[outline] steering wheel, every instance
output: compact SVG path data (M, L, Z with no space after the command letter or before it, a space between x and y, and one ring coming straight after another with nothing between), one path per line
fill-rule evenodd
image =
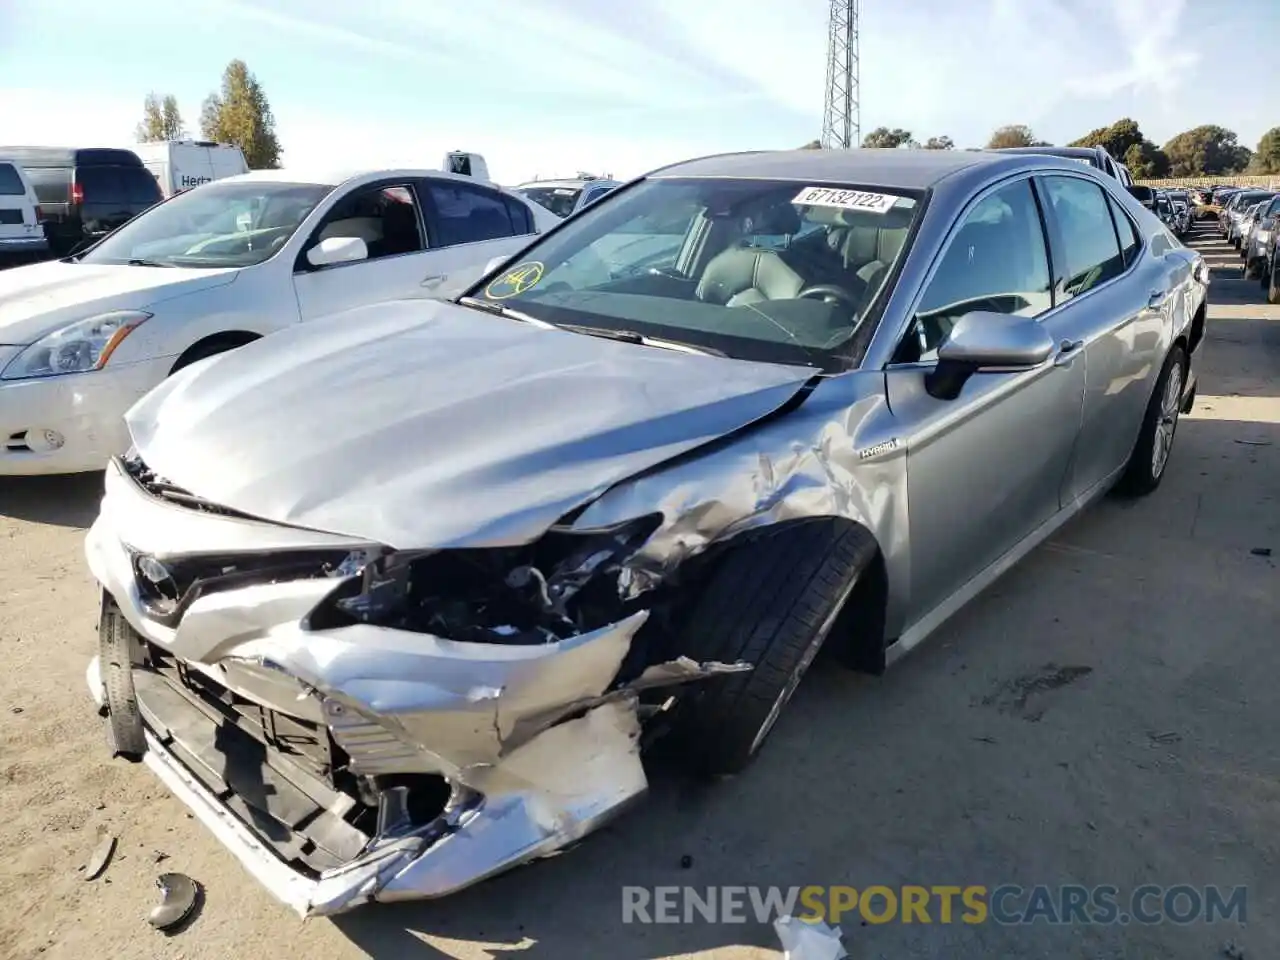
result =
M852 292L840 286L833 284L817 284L801 290L797 295L797 299L817 299L830 304L842 303L851 309L857 311L859 304L859 298Z

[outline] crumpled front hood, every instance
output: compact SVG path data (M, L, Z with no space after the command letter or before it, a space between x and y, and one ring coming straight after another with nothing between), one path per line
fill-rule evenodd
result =
M119 265L66 263L57 260L0 271L0 344L27 345L61 326L96 314L118 309L141 309L159 301L221 285L234 279L236 270L199 270Z
M315 320L193 366L163 383L135 405L126 418L141 458L158 474L212 502L267 520L358 537L400 548L488 546L529 542L567 512L620 480L762 417L787 402L814 372L807 368L738 361L633 345L525 324L448 303L420 300L385 303Z

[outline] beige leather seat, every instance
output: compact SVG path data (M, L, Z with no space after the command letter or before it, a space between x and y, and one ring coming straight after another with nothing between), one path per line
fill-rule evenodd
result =
M845 256L846 265L850 267L860 264L856 270L856 276L864 283L864 290L870 293L875 291L904 244L907 228L883 228L873 231L852 229L846 243Z
M794 298L805 285L802 277L790 267L773 251L750 248L734 248L721 252L710 261L696 290L696 296L703 301L733 306L770 300Z

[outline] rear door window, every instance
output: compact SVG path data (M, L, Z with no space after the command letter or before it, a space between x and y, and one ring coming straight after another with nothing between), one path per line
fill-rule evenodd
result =
M442 247L512 237L528 232L523 223L516 224L505 197L496 192L468 184L432 180L424 183L431 202L430 221L431 246Z
M26 192L25 184L15 167L11 164L5 163L0 163L0 195L7 196L24 196Z
M1081 294L1119 275L1126 268L1105 193L1100 186L1082 179L1064 176L1047 176L1042 179L1056 233L1053 249L1053 260L1059 292L1065 299Z

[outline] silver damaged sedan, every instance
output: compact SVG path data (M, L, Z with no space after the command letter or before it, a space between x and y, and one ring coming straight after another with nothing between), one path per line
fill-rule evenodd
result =
M574 843L646 792L641 752L660 739L701 774L735 774L753 759L820 648L851 667L879 673L1071 517L1113 487L1137 496L1160 486L1180 418L1195 401L1193 359L1205 329L1206 266L1116 181L1066 159L1005 153L853 150L724 155L666 167L621 187L500 265L457 301L404 300L335 315L189 367L137 403L127 417L135 448L108 466L102 512L87 537L87 558L102 589L100 653L87 672L117 755L146 762L266 887L305 916L336 913L367 902L441 896Z

